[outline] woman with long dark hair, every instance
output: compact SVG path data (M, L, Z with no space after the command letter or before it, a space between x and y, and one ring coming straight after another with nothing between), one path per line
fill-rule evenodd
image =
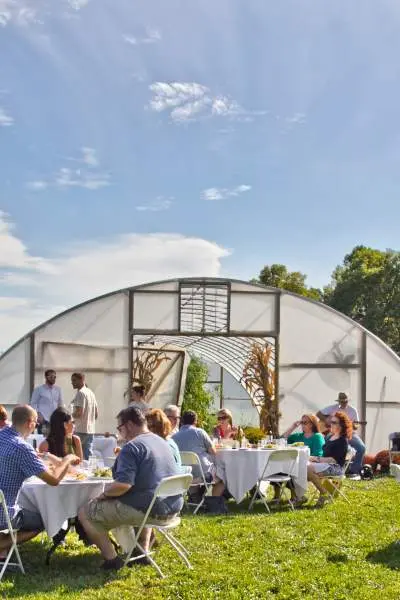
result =
M83 458L82 446L79 436L73 435L74 425L71 414L62 407L58 407L52 414L50 418L50 427L47 439L42 442L39 447L39 452L48 452L61 458L69 454L75 454L82 462Z

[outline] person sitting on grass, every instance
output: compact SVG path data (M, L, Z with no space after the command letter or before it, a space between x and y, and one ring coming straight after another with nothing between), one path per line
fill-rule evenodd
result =
M0 432L0 488L3 492L12 524L18 530L17 541L21 543L31 539L40 533L44 528L40 514L23 508L19 508L17 504L17 498L24 481L30 477L35 476L52 486L57 486L66 474L70 466L78 461L77 457L70 454L61 459L49 454L48 459L52 467L52 472L38 456L36 452L26 439L36 429L38 414L32 407L27 405L21 405L14 408L11 419L11 426L3 428ZM0 534L0 559L11 546L12 542L10 535ZM2 508L0 508L0 529L7 529L7 524Z
M74 426L74 422L70 413L62 407L58 407L52 414L50 418L50 424L49 433L46 439L41 442L39 449L39 453L49 452L61 458L68 454L72 454L78 457L81 462L83 459L83 454L81 441L79 437L73 434Z
M319 499L316 504L317 509L323 507L329 498L327 491L322 484L321 478L332 476L339 476L344 474L344 468L346 457L349 447L349 441L352 435L352 422L344 412L338 411L331 417L330 424L331 432L326 438L322 457L310 456L307 472L308 480L313 483L320 493Z
M118 556L108 534L110 530L122 525L128 525L132 527L140 527L157 487L164 478L180 474L170 447L161 437L149 431L144 413L135 406L128 406L117 415L118 423L117 430L125 443L117 457L112 469L114 481L105 487L105 492L80 509L78 516L90 541L100 549L104 561L101 567L106 570L117 570L123 567L124 561L122 557ZM183 498L181 494L163 499L157 499L153 507L151 516L154 523L166 524L178 514L183 506ZM151 529L145 528L142 532L140 542L145 551L149 551ZM145 556L134 562L141 564L149 564L149 559Z

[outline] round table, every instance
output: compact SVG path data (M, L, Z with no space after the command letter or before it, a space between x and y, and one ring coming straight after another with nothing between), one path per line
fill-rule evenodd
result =
M273 449L223 449L217 450L216 461L216 476L223 481L231 494L238 504L242 501L247 493L254 487L264 471L266 464ZM308 486L307 481L307 467L309 456L309 447L297 447L298 456L292 477L296 492L299 497L305 494ZM284 473L288 470L291 461L283 461L276 463L275 461L267 470L266 475L272 475L280 472ZM285 449L288 450L294 449L292 446ZM281 448L275 450L286 450Z
M18 499L18 505L25 509L40 513L47 533L50 537L54 537L59 531L67 520L77 516L79 509L91 499L100 495L104 490L104 484L111 480L92 480L76 481L64 480L60 482L58 486L50 486L37 478L25 482L22 487Z

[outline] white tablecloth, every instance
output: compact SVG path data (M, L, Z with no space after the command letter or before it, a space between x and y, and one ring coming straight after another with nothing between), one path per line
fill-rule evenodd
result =
M217 451L216 462L216 466L217 476L224 481L230 493L238 503L243 500L247 492L253 488L262 474L270 454L273 450L264 449L262 450L254 449L237 450L223 449ZM302 448L297 448L298 453L298 457L293 474L293 480L298 496L304 495L307 490L307 466L309 455L309 449L306 447ZM270 463L270 467L267 470L266 475L272 475L280 472L286 473L290 465L290 460L286 461Z
M117 445L117 440L113 437L95 436L93 443L93 450L96 455L100 455L106 467L111 467L115 460L114 450Z
M105 481L62 481L59 485L54 487L50 486L38 479L25 482L19 494L18 504L23 508L40 513L47 533L52 538L61 528L64 522L68 519L76 516L80 508L91 499L100 495L104 490Z

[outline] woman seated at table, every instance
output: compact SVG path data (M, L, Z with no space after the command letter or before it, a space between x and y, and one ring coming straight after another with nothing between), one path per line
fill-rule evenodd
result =
M339 476L343 474L346 457L349 446L348 442L352 436L352 423L348 416L342 411L338 411L332 415L330 423L331 432L326 438L322 457L315 457L311 456L307 471L308 480L313 483L320 493L316 506L319 508L324 506L328 499L327 491L322 484L322 478L332 476Z
M164 412L160 409L152 409L146 413L146 418L148 429L165 440L168 444L171 450L175 460L179 468L186 472L186 469L182 469L181 459L179 449L174 440L170 437L172 426L170 421Z
M319 457L323 456L323 447L326 441L320 431L318 418L312 414L306 414L301 417L301 420L295 422L284 432L282 437L287 438L288 445L289 444L300 442L309 447L311 456ZM280 501L280 489L278 485L272 484L274 488L274 496L273 501ZM291 481L287 486L291 492L291 500L296 502L296 497L294 485ZM302 430L301 432L293 433L294 430L299 427L300 425ZM306 498L297 499L298 505L306 500Z
M50 424L49 433L46 439L39 445L39 453L48 452L54 455L61 458L69 454L75 454L82 462L83 458L82 446L79 436L73 435L74 425L71 414L62 407L58 407L52 414L50 418Z
M229 409L220 409L217 414L217 418L218 424L213 430L213 437L220 439L236 439L239 432L239 428L233 425L233 415Z
M320 432L320 428L318 418L312 414L304 414L299 421L295 421L282 436L287 439L288 444L299 442L303 443L310 448L310 456L323 456L323 447L325 443L324 437ZM293 433L300 425L301 427L301 432Z

